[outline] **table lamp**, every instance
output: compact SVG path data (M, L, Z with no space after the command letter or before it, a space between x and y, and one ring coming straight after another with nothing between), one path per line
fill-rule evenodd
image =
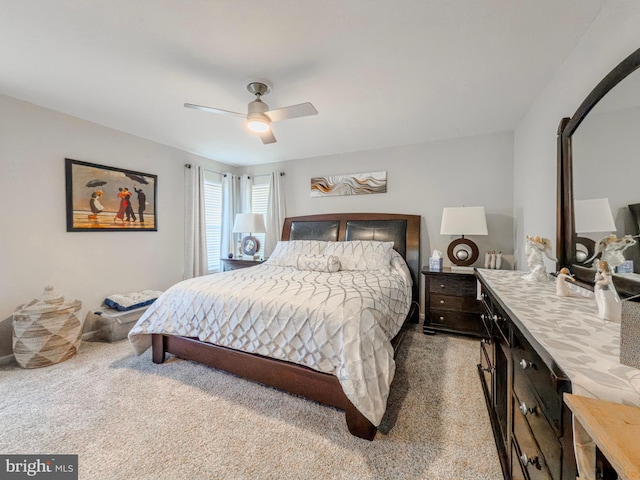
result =
M596 198L598 199L574 200L574 208L575 230L576 234L597 233L609 233L617 231L608 198ZM590 238L576 235L575 241L576 245L576 261L581 264L592 258L595 253L595 241Z
M469 270L471 265L478 259L479 253L477 245L472 241L464 237L466 235L488 235L485 211L484 207L466 207L445 207L443 211L440 235L461 235L462 237L451 242L448 247L447 254L453 265L451 270Z
M236 215L233 227L233 233L249 233L248 236L243 237L241 244L241 250L244 255L255 256L260 249L260 243L258 239L251 234L256 233L266 233L263 214L247 213L242 213Z

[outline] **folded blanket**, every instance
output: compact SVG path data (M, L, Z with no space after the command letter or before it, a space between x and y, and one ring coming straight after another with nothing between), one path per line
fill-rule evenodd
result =
M150 290L143 290L145 291L122 294L114 294L105 298L104 302L106 305L119 311L127 311L146 306L154 302L163 292Z

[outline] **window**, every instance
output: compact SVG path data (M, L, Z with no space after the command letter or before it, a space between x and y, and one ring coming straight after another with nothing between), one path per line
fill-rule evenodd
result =
M258 213L263 215L265 224L266 225L268 201L269 195L269 175L262 175L254 177L252 186L251 205L251 213ZM264 232L259 234L252 234L260 241L260 255L264 255L265 240L266 236Z
M204 184L205 217L206 231L206 238L208 265L209 273L220 271L221 245L222 207L222 187L220 175L205 171Z

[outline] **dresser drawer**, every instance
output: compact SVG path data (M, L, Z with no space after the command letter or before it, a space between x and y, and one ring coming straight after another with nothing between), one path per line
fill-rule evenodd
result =
M493 361L494 353L494 345L492 344L490 339L483 339L480 343L480 361L479 366L485 391L492 404L493 400L493 376L495 369Z
M430 293L475 298L476 296L476 280L474 276L470 275L452 275L448 275L432 276L429 280L429 285L428 289Z
M512 350L513 360L514 382L518 382L521 386L523 381L519 377L526 379L533 387L533 391L545 415L559 436L562 434L562 393L558 387L557 377L551 371L528 343L519 334L515 334Z
M519 403L517 398L514 394L513 399L513 440L517 447L514 458L512 458L512 468L517 460L521 467L527 473L529 480L555 480L548 468L545 458L529 428L527 421L518 408Z
M482 336L486 333L479 314L475 313L462 312L447 310L440 310L432 309L428 314L427 322L429 325L456 332L464 332L469 334Z
M534 393L534 388L523 375L514 376L514 409L519 409L519 414L523 416L527 422L535 438L539 449L542 451L547 467L555 480L561 478L562 470L562 447L553 428L549 423L542 411L539 401Z
M488 333L493 334L500 335L506 344L510 346L511 345L510 334L510 328L506 318L508 318L493 300L489 294L484 291L481 294L481 308L484 312L485 317L482 319Z
M429 303L430 309L446 310L450 310L480 314L481 310L481 304L474 298L455 296L435 294L430 296Z

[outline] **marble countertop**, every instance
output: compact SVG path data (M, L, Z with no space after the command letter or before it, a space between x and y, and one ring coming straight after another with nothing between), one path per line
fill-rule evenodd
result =
M596 302L591 292L582 294L576 288L571 297L560 297L555 294L555 278L545 282L533 282L522 279L526 272L482 269L477 269L478 274L499 297L503 304L517 317L518 323L526 328L540 346L550 355L571 381L574 394L630 405L640 406L640 370L620 363L620 325L598 318Z

